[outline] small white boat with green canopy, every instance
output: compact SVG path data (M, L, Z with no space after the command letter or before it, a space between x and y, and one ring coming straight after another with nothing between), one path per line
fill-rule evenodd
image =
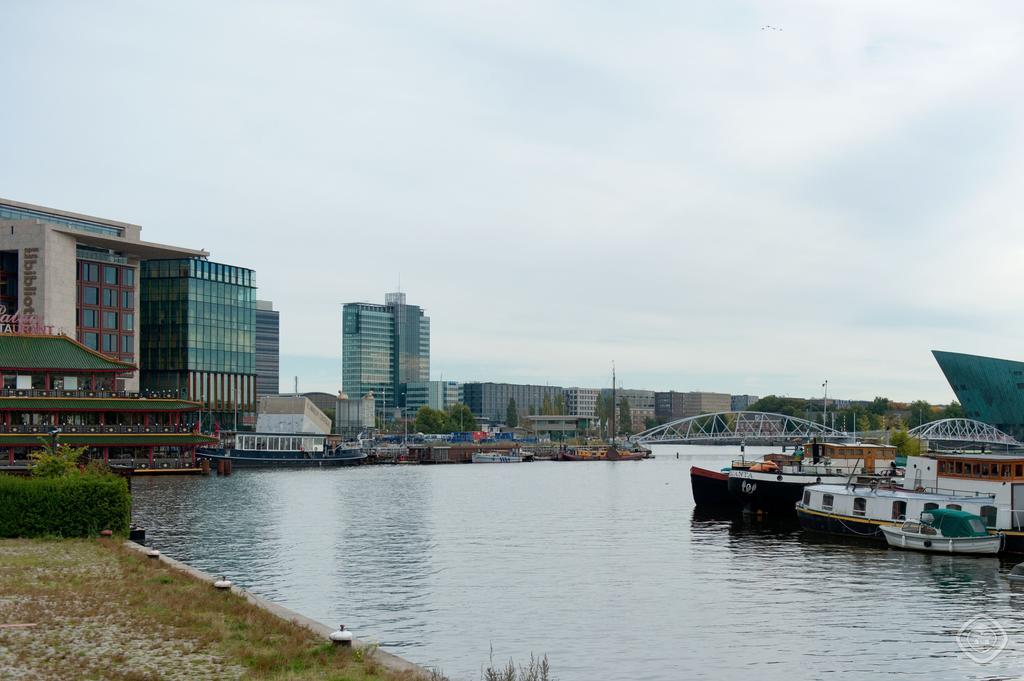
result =
M997 554L1002 546L1003 537L999 534L989 534L986 529L985 520L981 517L961 510L947 509L933 509L921 514L919 521L906 521L900 526L880 526L890 547L927 552L961 554Z

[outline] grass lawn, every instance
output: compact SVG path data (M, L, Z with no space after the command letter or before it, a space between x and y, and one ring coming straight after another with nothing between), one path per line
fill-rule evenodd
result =
M238 595L216 591L207 584L122 546L119 539L62 540L0 540L0 678L12 681L22 679L83 679L139 681L162 679L247 679L361 681L425 681L429 676L392 672L379 665L371 650L338 649L308 630L278 618L250 604Z

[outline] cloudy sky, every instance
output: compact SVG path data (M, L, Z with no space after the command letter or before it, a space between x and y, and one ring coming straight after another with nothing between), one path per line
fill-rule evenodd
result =
M282 385L332 392L340 387L340 304L349 301L379 301L399 284L432 318L432 378L606 386L614 359L622 385L647 388L816 396L825 378L836 397L948 400L953 397L929 351L934 348L1022 359L1021 268L1024 258L1020 203L1024 198L1024 10L1020 3L914 2L490 2L70 2L14 0L0 4L2 82L0 196L142 224L145 239L208 249L213 259L256 269L260 293L282 311Z

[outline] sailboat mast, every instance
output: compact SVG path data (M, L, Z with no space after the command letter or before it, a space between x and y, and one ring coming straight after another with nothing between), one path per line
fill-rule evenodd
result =
M613 360L613 381L611 401L611 414L610 423L611 427L609 437L610 442L613 442L617 434L616 425L616 383L615 366Z

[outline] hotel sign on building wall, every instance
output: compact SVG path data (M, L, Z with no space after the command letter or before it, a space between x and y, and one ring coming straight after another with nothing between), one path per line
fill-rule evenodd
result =
M8 314L6 306L0 305L0 333L29 334L38 334L51 335L55 333L54 327L44 324L41 316L34 314L25 314L21 310Z

